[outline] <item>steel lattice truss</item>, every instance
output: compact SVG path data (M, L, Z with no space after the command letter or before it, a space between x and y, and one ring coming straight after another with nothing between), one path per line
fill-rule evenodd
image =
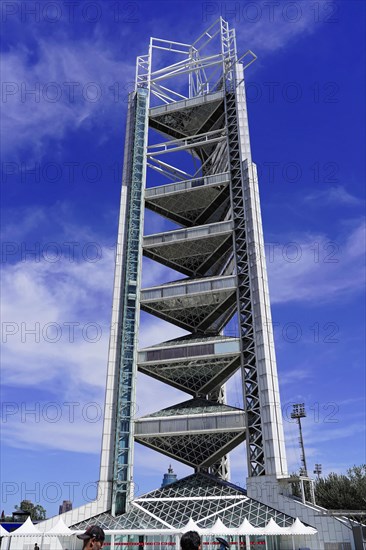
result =
M167 113L165 108L156 109L150 123L153 128L158 130L163 133L172 134L177 138L180 138L194 134L202 134L209 128L213 128L222 127L224 116L223 101L223 92L217 92L219 93L207 95L204 104L200 103L197 107L193 107L188 111L181 108L182 104L179 102L174 103L176 115L174 119L174 131L171 130L172 114L171 116L172 109Z
M160 363L144 365L140 363L139 370L155 378L193 395L201 394L207 394L218 385L220 385L235 372L239 368L240 364L239 354L233 357L224 356L222 359L214 357L207 359L174 362L170 361L165 365Z
M164 185L154 188L146 189L145 196L145 202L148 208L186 227L194 226L198 226L205 223L209 220L212 222L217 221L223 218L223 212L227 212L229 205L229 184L230 178L229 173L222 173L200 178L195 178L177 182L172 184Z
M207 395L221 387L228 378L237 371L240 365L240 348L238 339L225 337L212 338L184 338L173 340L162 346L157 345L140 352L138 369L142 372L174 387L192 395Z
M136 436L136 440L141 443L154 450L162 452L167 455L188 465L203 468L207 468L211 466L225 454L231 450L244 440L245 435L242 433L236 437L230 432L205 433L202 429L202 433L196 435L192 434L170 436L165 434L157 437L144 437L138 434Z
M116 518L107 512L73 526L73 528L83 530L90 525L97 524L104 529L150 529L155 530L171 528L180 529L186 525L191 517L202 528L211 527L219 517L227 527L236 528L247 518L251 524L257 527L264 527L272 517L278 525L285 527L293 523L294 518L277 510L248 497L243 489L219 479L211 475L195 474L176 482L166 487L135 498L128 512Z
M245 437L245 423L243 411L222 403L220 393L210 397L217 397L215 401L198 398L187 401L144 417L135 423L135 439L140 443L181 461L200 470L204 470L213 465L222 458L224 454L239 444Z
M141 294L141 308L145 311L163 319L193 333L219 333L228 322L234 313L235 295L236 290L234 278L232 277L225 280L219 278L207 282L203 280L201 284L196 280L185 284L179 283L159 289L144 289ZM223 286L222 282L228 283Z
M232 226L231 222L221 222L216 224L211 224L207 226L199 226L192 229L188 229L167 232L162 234L145 237L144 242L144 254L148 257L185 274L191 277L197 277L212 273L214 270L210 269L217 263L225 264L232 251L230 246L232 238ZM177 245L178 240L180 245Z
M234 227L234 241L237 272L240 334L244 359L244 393L250 426L249 435L247 442L247 452L252 474L260 475L265 473L265 464L262 433L261 412L256 364L256 360L251 288L248 247L247 229L245 220L244 199L242 188L243 179L238 127L238 116L235 90L226 94L226 106L229 150L232 184L232 200Z

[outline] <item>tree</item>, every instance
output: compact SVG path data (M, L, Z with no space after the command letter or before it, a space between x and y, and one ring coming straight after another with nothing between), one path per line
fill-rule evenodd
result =
M348 477L349 477L354 488L357 496L357 500L360 504L360 509L366 509L366 464L358 466L354 466L347 471Z
M366 510L366 464L355 466L347 470L347 475L342 474L330 473L326 478L319 478L315 484L315 494L317 504L326 508L331 509L358 510Z
M299 475L295 472L294 471L291 475L290 473L291 481L292 495L296 497L301 497L301 490L300 486Z
M330 473L327 477L316 479L314 488L316 504L328 509L337 510L366 510L366 464L355 466L347 470L347 475L342 474ZM301 497L300 480L298 474L294 473L291 476L292 494L297 497ZM310 501L310 494L309 483L304 483L306 501Z
M25 512L29 512L32 520L42 520L46 519L46 510L40 505L34 505L31 501L27 500L22 500L20 504L20 506L15 506L15 510L19 511L21 510Z

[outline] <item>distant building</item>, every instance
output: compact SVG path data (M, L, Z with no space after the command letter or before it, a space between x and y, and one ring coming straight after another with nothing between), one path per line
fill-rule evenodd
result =
M62 504L62 505L59 506L59 514L61 514L69 511L72 510L72 502L69 500L64 500Z
M29 511L25 511L19 508L19 509L13 512L12 515L12 521L14 522L18 522L19 524L24 523L27 519L27 518L31 516L31 514Z
M164 474L164 475L161 487L163 488L164 487L177 481L177 476L174 472L171 466L171 464L168 469L168 472Z

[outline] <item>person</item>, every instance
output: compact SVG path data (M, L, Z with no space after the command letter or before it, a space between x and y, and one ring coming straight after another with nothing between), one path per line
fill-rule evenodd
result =
M84 541L83 550L100 550L102 547L104 542L105 536L103 529L100 526L92 525L86 529L85 533L76 536L78 538Z
M38 545L36 542L34 545L34 550L40 550Z
M197 531L188 531L182 535L180 542L181 550L201 550L201 539Z

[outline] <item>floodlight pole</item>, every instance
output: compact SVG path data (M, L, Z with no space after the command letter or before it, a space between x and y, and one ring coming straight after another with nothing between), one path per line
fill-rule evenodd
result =
M310 499L313 504L315 504L314 480L309 478L307 468L305 451L302 430L301 422L301 418L307 417L306 416L305 406L304 403L300 403L296 404L293 404L293 411L291 414L291 418L296 419L299 427L299 442L301 450L301 460L302 466L300 470L300 484L302 500L304 504L306 500L304 484L304 481L308 481L310 489Z
M306 414L304 404L293 404L293 411L291 414L291 418L296 419L299 427L299 442L301 450L301 462L302 464L301 473L304 477L308 477L305 452L302 430L301 422L301 418L306 417Z
M317 478L319 481L320 477L320 476L322 472L322 465L320 464L315 464L315 467L313 473L317 475Z

